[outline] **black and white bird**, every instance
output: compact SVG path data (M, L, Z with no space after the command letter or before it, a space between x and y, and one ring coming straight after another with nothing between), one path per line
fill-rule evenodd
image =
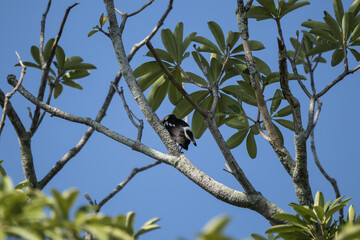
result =
M183 149L188 150L188 145L190 144L190 140L195 146L197 146L196 142L194 139L193 134L189 126L186 122L182 120L177 118L174 114L171 114L167 116L161 121L167 130L169 131L170 135L175 142L179 144L181 148L180 151Z

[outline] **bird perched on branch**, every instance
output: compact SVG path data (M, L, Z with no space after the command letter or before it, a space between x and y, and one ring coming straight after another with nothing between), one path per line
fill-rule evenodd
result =
M181 148L180 151L183 149L188 150L188 145L190 144L190 140L196 147L197 145L194 139L193 134L189 126L186 122L182 120L177 118L174 114L171 114L167 116L161 121L167 130L169 131L170 135L175 142L179 144Z

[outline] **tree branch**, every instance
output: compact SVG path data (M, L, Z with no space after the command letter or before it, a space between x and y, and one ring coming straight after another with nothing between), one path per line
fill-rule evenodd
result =
M360 65L359 65L354 68L350 70L346 71L346 70L341 74L333 81L329 84L321 91L316 95L316 98L320 98L322 96L327 92L334 86L339 82L344 79L347 75L352 74L359 70L360 69Z
M113 87L119 95L123 103L124 107L125 110L128 116L128 117L132 123L138 130L137 141L141 142L143 127L143 120L137 118L134 114L130 109L126 102L123 91L123 89L121 86L121 90L120 92L116 85L112 82L111 83ZM138 124L136 123L134 119L134 118L140 123Z
M146 44L148 48L153 55L159 65L162 70L166 75L171 82L176 88L184 97L195 109L197 111L203 116L205 116L207 115L206 111L200 108L199 106L191 97L186 91L178 82L175 78L169 71L165 65L163 63L153 47L150 41L149 40Z
M83 147L87 143L88 139L93 135L94 129L90 127L76 145L65 154L39 183L41 189L46 186L46 185L65 165L69 161L80 152ZM168 7L166 11L161 18L156 26L151 32L143 41L139 43L134 45L131 51L127 57L129 63L138 50L140 48L144 45L146 41L151 39L155 35L165 19L168 14L172 8L172 4L173 0L171 0ZM95 120L95 121L100 122L105 116L107 110L113 97L115 90L111 85L109 91L101 108ZM117 86L122 76L121 72L119 71L114 80L114 85Z
M147 146L137 141L132 140L112 131L101 124L89 118L76 116L62 111L54 107L48 105L42 102L21 86L20 86L18 90L24 97L34 104L40 107L53 116L90 126L99 132L109 137L114 140L132 148L132 149L159 161L163 162L172 166L182 173L188 178L209 193L220 200L239 207L252 209L274 223L279 222L271 217L275 214L283 212L280 208L265 198L260 193L248 194L232 189L216 181L197 168L182 154L176 156L162 153ZM8 82L12 85L16 85L17 83L15 76L11 75L8 78Z
M9 94L8 92L5 96L5 98L3 106L3 111L0 123L0 135L1 135L3 127L4 127L5 121L6 116L8 108L8 104L10 100L10 99L15 93L19 87L22 83L24 76L26 72L26 67L21 60L20 55L16 52L15 52L17 56L22 69L21 73L20 78L17 84Z
M54 57L56 48L58 44L58 42L60 38L66 21L69 13L72 8L79 4L80 3L76 3L67 8L67 9L64 16L58 33L56 37L50 52L49 57L46 61L46 65L40 67L42 67L42 75L40 83L40 85L38 93L38 98L41 102L42 101L44 96L46 85L51 64ZM39 126L38 123L40 115L40 108L38 107L37 106L34 112L33 119L29 132L33 136ZM44 20L44 24L45 22L45 18L43 18ZM46 13L45 16L46 18Z
M101 200L99 204L96 204L97 207L96 212L99 212L103 205L104 205L113 197L124 188L127 183L130 182L135 175L141 172L149 169L160 164L162 162L158 161L156 162L151 164L140 168L134 168L131 173L126 179L116 186L116 188L109 194Z

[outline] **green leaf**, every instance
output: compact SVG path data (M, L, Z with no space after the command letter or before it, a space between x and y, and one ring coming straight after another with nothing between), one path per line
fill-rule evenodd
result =
M90 71L81 69L79 70L73 70L69 72L68 72L64 75L62 79L65 80L70 80L83 78L89 75L90 75Z
M267 11L264 7L256 6L252 5L250 9L245 15L246 18L254 18L258 21L269 19L272 19L273 17L270 12Z
M297 9L306 5L308 5L311 3L307 1L303 1L299 2L293 1L294 2L293 4L289 4L290 1L289 0L287 5L286 3L286 7L280 11L280 13L278 17L279 19L283 17L287 14Z
M131 211L126 214L126 221L125 225L126 225L128 231L127 231L130 235L134 235L135 232L134 229L135 213Z
M41 66L40 60L39 49L38 47L34 46L32 46L30 50L31 52L31 54L36 63L40 66ZM41 67L40 68L41 70Z
M205 45L211 49L211 52L220 54L220 51L216 45L206 38L199 36L194 36L192 40L195 42L197 42Z
M233 116L230 116L228 120L226 120L225 124L230 127L232 128L239 129L248 129L249 127L248 121L246 117L242 114L237 114Z
M153 83L161 77L164 77L164 72L163 74L162 70L155 70L152 72L150 72L144 75L140 78L138 80L138 84L142 91L144 91L150 87Z
M57 99L59 97L63 90L63 88L62 84L58 83L56 85L55 83L54 90L54 98Z
M276 219L283 220L293 224L297 226L306 228L307 224L296 215L294 215L286 213L279 213L281 214L276 214L273 216L272 217Z
M181 100L183 96L182 95L177 89L174 85L175 84L170 83L169 85L168 92L168 97L171 103L176 106L180 100ZM180 85L182 84L181 79L181 73L178 71L172 71L172 73L175 78Z
M274 119L275 121L284 127L285 127L291 130L291 131L295 131L294 123L291 121L283 119Z
M77 56L72 56L74 57L66 58L65 61L63 69L66 71L67 70L77 69L75 68L84 60L81 57Z
M178 63L182 62L181 61L180 56L178 56L178 51L176 41L174 36L170 29L163 29L161 32L161 36L163 44L167 51L171 57L173 59Z
M177 48L177 56L182 56L183 52L182 49L183 33L183 24L184 23L180 22L176 25L174 32L174 37L176 42Z
M277 225L270 227L267 231L266 229L265 233L279 233L288 232L299 231L303 230L302 228L294 225L288 225L282 224L284 225Z
M32 62L23 62L24 65L28 67L33 67L41 70L41 66L36 64ZM14 65L16 66L20 66L19 62L18 64Z
M337 49L333 52L331 62L331 66L335 66L342 62L342 61L344 58L344 53L342 49Z
M283 98L283 95L281 90L279 89L277 89L274 94L270 109L270 114L273 114L278 108Z
M319 206L324 207L324 197L322 192L318 191L316 194L314 202L314 206Z
M332 215L339 211L341 209L345 206L346 206L346 203L341 203L337 205L329 208L329 209L325 214L325 216L326 220L332 217Z
M315 221L317 221L317 217L314 212L310 209L308 207L299 205L294 203L290 203L289 205L299 214L303 217L304 220L309 221L312 219Z
M7 233L27 240L42 240L43 238L37 233L31 229L29 228L18 226L6 226L6 228L5 228Z
M257 148L254 136L254 134L250 131L247 137L246 141L246 145L249 156L253 159L256 157L257 153Z
M186 72L189 77L194 81L200 84L207 86L208 84L208 82L206 80L199 76L195 74L190 72ZM187 81L185 82L189 82L185 79L187 78L183 78Z
M245 129L241 129L230 137L226 142L228 148L232 149L238 146L242 143L246 136L249 130L248 128L243 128Z
M284 117L290 115L292 113L292 109L290 105L287 106L281 109L277 112L275 113L273 117Z
M0 174L1 178L2 178L7 176L6 172L2 165L1 165L4 160L0 160Z
M255 240L268 240L268 239L258 234L251 234L251 237Z
M261 50L265 48L262 42L253 40L248 41L250 50L254 51ZM232 54L244 51L244 49L243 44L241 44L237 47L231 52Z
M357 50L350 48L349 49L350 51L353 55L357 61L360 61L360 54Z
M339 28L339 26L335 19L329 14L325 11L324 12L324 19L327 24L329 27L331 31L331 32L336 39L338 41L342 42L342 38L343 38Z
M341 25L342 23L344 12L342 1L343 0L333 0L333 6L335 14L336 19L338 24Z
M55 40L54 38L50 39L49 39L44 48L44 54L43 52L44 60L47 61L48 61L50 54L52 48Z
M360 10L360 0L355 0L350 7L348 11L353 13L355 17L357 15Z
M89 37L98 32L98 30L92 30L88 33L88 37Z
M161 60L166 61L170 63L175 63L174 59L173 59L167 51L160 49L156 49L158 48L154 49ZM146 56L153 57L153 54L149 51L146 55ZM154 61L157 65L159 64L155 61ZM145 63L139 66L139 67L145 64L147 63ZM161 67L157 66L156 68L160 68ZM151 61L150 63L152 63Z
M27 187L32 187L32 185L29 180L25 180L21 182L15 186L15 189L21 189Z
M178 118L182 119L183 118L192 112L194 108L184 97L176 106L172 113L175 114ZM201 90L190 94L190 96L195 102L199 104L205 97L209 95L209 92L205 90Z
M354 29L352 33L349 41L350 43L355 41L356 40L360 37L360 24L357 24Z
M153 224L161 219L157 218L154 218L152 219L151 219L142 226L139 231L135 234L134 238L137 239L138 239L139 236L150 231L160 228L160 226Z
M330 31L330 28L326 23L318 21L309 20L304 22L301 25L301 26L313 29L323 30L326 31Z
M193 133L195 138L200 138L207 128L206 124L205 124L203 116L196 111L195 111L193 115L192 122L191 126L192 126ZM213 99L213 98L211 95L207 97L204 100L200 105L201 108L205 110L209 110L211 107Z
M321 222L324 222L324 215L325 215L323 207L319 206L314 206L314 211L318 218Z
M81 90L83 90L82 86L80 85L75 81L68 79L61 82L63 84L71 87L74 88Z
M276 8L273 0L257 0L257 2L261 5L270 13L271 13L271 15L275 16L277 11L276 12Z
M187 49L191 42L193 38L196 34L196 32L192 32L192 33L185 37L185 38L182 44L182 52L181 54L182 56Z
M154 111L156 111L163 101L167 93L169 81L165 80L164 76L162 76L157 80L156 80L151 89L149 93L148 98L149 103L153 110Z
M348 210L348 214L347 218L348 222L353 223L355 221L356 217L356 213L355 209L353 205L350 205Z
M57 67L59 70L63 68L65 61L65 54L63 49L59 46L58 45L55 51L55 55L57 62Z
M224 34L221 28L216 22L212 21L210 21L209 23L208 21L208 26L212 33L216 41L222 52L225 52L225 43Z
M274 124L275 131L276 131L280 139L282 146L284 143L284 138L282 133L278 127Z
M134 70L134 74L136 78L137 78L149 73L153 73L155 71L160 70L160 68L157 62L155 61L151 61L142 64ZM168 67L169 66L168 64L164 64Z
M343 17L342 24L343 36L343 40L346 41L349 39L350 35L352 32L354 28L354 17L353 13L349 12L346 12Z

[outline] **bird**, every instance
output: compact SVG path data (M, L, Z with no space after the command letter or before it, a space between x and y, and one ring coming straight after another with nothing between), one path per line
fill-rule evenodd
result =
M170 114L165 117L161 121L165 128L169 131L170 135L175 142L179 145L181 146L180 151L183 149L188 150L188 147L190 143L190 141L196 146L197 146L196 142L193 136L193 133L189 126L186 122L181 119L178 119L174 114Z

